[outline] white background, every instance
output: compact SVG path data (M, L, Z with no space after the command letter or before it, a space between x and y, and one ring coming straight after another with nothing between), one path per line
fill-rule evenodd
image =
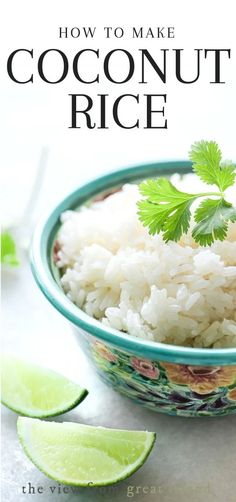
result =
M36 213L36 220L43 210L48 211L57 201L81 183L104 172L128 165L163 159L186 158L191 144L198 139L214 139L220 144L224 157L236 160L235 123L235 30L234 1L149 0L145 2L133 1L39 1L14 0L4 4L1 28L1 170L3 185L1 200L3 223L14 222L20 217L30 195L42 147L46 144L50 149L46 173ZM144 467L128 480L105 492L80 490L80 496L50 494L49 487L56 484L42 475L23 454L16 437L16 415L5 408L3 418L3 448L4 502L29 501L60 502L114 500L122 502L127 499L127 485L149 487L149 492L137 492L132 500L171 502L178 500L182 502L233 502L235 498L235 445L234 416L211 419L185 419L157 414L146 410L123 398L100 382L78 348L69 325L45 300L33 282L26 256L21 252L21 265L17 271L3 271L4 347L58 371L78 381L90 390L90 394L78 408L60 419L113 427L155 430L158 436L157 445ZM153 57L160 48L185 48L186 70L191 77L193 48L232 48L232 58L229 64L223 65L226 85L210 85L209 66L203 60L202 76L198 83L186 86L177 83L174 77L174 67L169 67L168 85L153 82L144 89L135 82L114 88L104 81L98 86L80 86L71 75L63 84L51 86L42 82L35 74L35 84L19 85L11 81L6 72L6 61L10 53L17 48L34 49L36 59L45 50L52 47L62 49L69 57L85 47L101 48L105 53L113 48L122 47L133 53L139 48L148 48ZM74 92L121 94L125 92L168 93L167 110L168 130L122 130L114 126L108 130L68 130L70 119L70 105L68 94ZM141 27L175 26L175 40L104 40L103 26L122 26L128 34L131 26ZM58 26L96 26L98 35L91 41L58 38ZM22 486L30 481L35 486L44 486L47 495L22 495ZM151 495L150 489L153 484L157 492Z

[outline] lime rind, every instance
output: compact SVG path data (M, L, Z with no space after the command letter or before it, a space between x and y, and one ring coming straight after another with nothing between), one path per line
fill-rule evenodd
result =
M9 354L4 354L1 358L1 391L1 403L18 414L34 418L47 418L59 415L71 410L84 400L88 393L87 389L81 387L63 376L53 371L27 362Z
M52 408L49 413L49 409L45 412L39 408L38 413L36 410L32 411L24 407L20 408L20 407L17 408L13 405L2 398L1 399L1 403L9 409L15 413L21 416L25 416L25 417L42 419L46 418L55 417L63 414L70 411L80 404L86 397L89 393L87 389L81 389L81 390L76 399L67 403L63 403L63 406L59 406L55 408Z
M153 432L130 431L111 429L100 427L87 426L70 422L57 423L53 422L44 422L40 420L21 417L19 417L17 423L17 428L19 439L25 453L38 469L48 477L60 483L73 486L90 487L106 486L117 483L127 478L137 471L144 464L154 445L157 435ZM42 446L42 441L45 441L44 429L49 426L52 430L56 425L59 441L63 442L63 429L71 428L71 437L72 441L81 440L82 443L87 434L93 432L92 436L96 441L96 435L98 434L107 436L107 445L112 441L109 455L102 447L103 439L101 436L101 448L96 450L96 444L93 449L92 446L84 447L84 452L87 453L87 462L89 458L89 465L83 466L85 455L80 455L81 451L80 444L67 446L68 435L64 435L67 448L64 452L62 446L62 462L56 457L54 458L56 467L54 469L46 460L48 455L54 455L58 447L58 442L54 439L44 443L46 454L43 461ZM103 460L103 455L107 455L107 460L112 467L115 457L111 455L112 448L119 452L118 458L126 461L120 466L118 465L117 472L107 476L100 480L91 474L87 480L81 478L79 474L79 468L82 473L87 469L93 474L96 469L96 455L99 460L99 465ZM70 451L75 455L77 446L78 450L78 455L75 460L81 458L81 463L78 467L78 477L62 474L66 469L71 459ZM124 454L130 449L131 454L139 445L140 452L134 462L128 462L128 458L122 455L122 449ZM130 441L126 436L130 434L134 436ZM145 434L145 441L139 439ZM33 434L35 426L37 434ZM119 438L114 438L118 434ZM77 435L75 432L77 428Z

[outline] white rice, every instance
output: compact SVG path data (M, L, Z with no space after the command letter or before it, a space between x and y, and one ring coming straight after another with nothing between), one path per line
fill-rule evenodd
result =
M230 224L227 239L222 242L217 241L210 247L198 247L189 234L184 236L179 243L171 242L165 243L160 235L151 236L138 220L136 202L141 198L136 185L125 185L122 190L89 207L83 207L80 212L66 211L61 218L62 224L58 237L60 249L57 255L57 266L62 269L62 285L69 298L89 315L99 319L102 323L140 338L171 344L198 347L236 347L236 224ZM181 189L190 192L206 191L206 187L192 173L181 178L178 174L172 177L172 182ZM227 199L236 204L236 185L227 191Z

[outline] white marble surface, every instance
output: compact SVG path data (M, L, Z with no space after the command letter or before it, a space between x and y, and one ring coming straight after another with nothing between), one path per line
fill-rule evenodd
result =
M2 407L2 467L3 475L2 498L3 502L25 502L30 501L41 502L72 502L77 500L88 502L108 501L112 500L122 502L128 498L139 501L182 502L234 502L236 489L235 467L236 463L236 449L235 416L193 419L166 416L149 411L121 396L101 382L80 349L70 324L50 306L34 283L26 256L22 258L21 267L11 272L3 272L2 302L4 315L3 324L3 345L5 349L57 370L76 380L89 389L89 395L76 409L56 419L60 421L66 420L118 428L145 429L157 432L157 442L147 462L136 474L115 486L95 489L78 489L76 494L72 492L70 487L63 488L68 492L64 493L62 487L42 474L25 456L18 442L16 431L16 414ZM22 493L29 488L31 482L31 493ZM38 487L42 487L43 493L36 492Z

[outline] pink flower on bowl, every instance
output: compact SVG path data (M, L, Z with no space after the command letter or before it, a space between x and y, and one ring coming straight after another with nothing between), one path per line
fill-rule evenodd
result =
M111 362L115 362L117 361L117 357L109 350L107 346L100 342L95 342L94 344L94 348L97 353L103 358Z
M131 357L130 361L133 367L137 372L146 377L152 379L157 379L159 376L159 372L158 368L156 368L152 362L147 360L143 360L136 357Z

